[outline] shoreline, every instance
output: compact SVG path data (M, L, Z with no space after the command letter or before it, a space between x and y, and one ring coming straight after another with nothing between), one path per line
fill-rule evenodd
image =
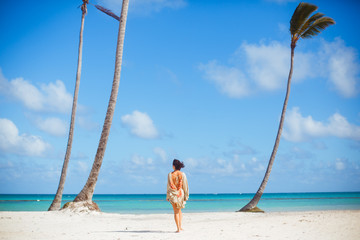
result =
M262 214L275 214L298 213L302 213L333 212L360 212L360 208L358 209L326 209L304 210L286 210L280 211L276 210L274 211L261 209L265 211ZM173 214L173 210L169 208L168 212L150 212L146 211L142 212L138 211L128 212L111 212L103 211L91 213L71 213L73 215L83 215L90 214L88 215L94 214L94 215L98 214L121 215L136 215L134 216L143 215L162 215ZM183 214L227 214L232 213L245 214L249 212L238 212L237 210L231 211L187 211L186 208L182 210ZM0 210L0 218L3 213L25 213L23 214L32 213L45 213L50 211L41 211L35 210L23 211L13 210L15 211L7 210ZM65 214L70 214L70 213L64 213L60 211L52 211ZM260 212L253 212L253 214L261 214Z
M264 195L258 205L258 207L268 212L289 211L335 210L360 209L360 192L351 192L329 193L320 192L316 193L269 193ZM99 195L94 195L93 201L97 203L101 210L108 213L133 214L131 213L141 214L168 213L173 210L165 199L165 194L101 194ZM234 212L238 210L249 202L252 196L248 194L191 194L185 212L191 212L195 213L202 212ZM46 211L49 207L53 199L54 195L45 195L33 194L23 195L19 194L11 195L0 195L0 211ZM73 200L75 196L69 195L63 195L62 204Z
M315 239L319 240L344 239L360 239L360 210L327 210L325 211L283 212L249 213L237 212L218 212L184 213L183 225L184 231L178 234L174 233L176 229L172 213L141 214L97 213L92 213L48 212L0 212L0 239L44 239L52 239L56 240L65 239L135 239L201 239Z

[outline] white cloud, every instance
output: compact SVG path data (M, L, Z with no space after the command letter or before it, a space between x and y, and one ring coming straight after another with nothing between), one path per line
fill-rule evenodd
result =
M93 131L94 130L99 130L100 128L100 124L96 122L92 121L90 116L82 116L80 115L76 117L76 121L79 125L81 127L87 130Z
M19 135L19 131L15 124L11 120L5 119L0 119L0 149L5 152L14 153L19 155L34 156L42 156L49 147L49 144L43 141L40 137L31 135L23 134Z
M165 163L167 160L167 155L164 149L163 149L159 147L155 147L157 148L153 148L155 149L153 150L155 154L159 156L162 162Z
M256 44L251 44L243 43L238 51L245 52L247 64L249 66L248 70L251 77L261 89L270 90L275 90L284 87L287 81L290 63L290 47L275 41L267 45L262 43L258 45ZM296 60L294 63L294 70L293 81L298 81L309 77L311 72L310 69L311 65L310 62L311 56L308 54L297 52L296 56Z
M146 158L137 154L134 154L132 157L131 161L133 165L133 166L140 167L144 168L153 169L154 166L153 165L154 162L152 158Z
M2 84L0 89L2 93L9 95L13 98L23 103L27 108L35 110L40 110L42 107L42 97L40 91L34 86L21 78L17 78L12 80L9 82L7 80L2 74L2 72L0 72L0 76Z
M199 69L204 72L204 78L214 82L221 92L232 98L238 98L243 97L249 95L250 91L247 80L242 72L238 69L234 67L229 67L220 65L215 61L211 61L206 64L200 64Z
M181 86L181 80L180 82L176 74L171 70L163 66L157 66L156 72L158 80L159 79L167 81L165 82L170 82L176 85L177 86Z
M245 177L256 176L260 173L265 173L267 162L263 160L259 160L255 157L243 157L237 154L230 156L226 155L225 157L211 157L197 158L189 157L184 160L185 167L189 173L197 175L205 174L209 174L213 177L218 176L227 176ZM204 167L201 166L206 166L206 170Z
M191 168L196 168L198 165L198 161L196 159L192 158L188 158L183 162L187 164L184 166Z
M159 12L162 10L166 8L175 9L179 9L185 7L188 3L184 0L132 0L129 4L129 12L133 12L139 14L145 15L149 14L153 12ZM120 14L121 11L122 1L114 0L98 0L99 4L103 5L118 14Z
M334 137L351 139L359 141L360 139L360 126L357 126L348 122L347 119L338 113L333 114L332 116L328 118L327 122L323 122L314 120L311 116L303 117L300 112L299 108L295 107L287 112L287 115L285 119L284 129L283 136L286 140L296 142L305 141L309 139L319 137L334 136Z
M344 170L345 168L345 164L343 160L339 158L336 159L335 168L338 170Z
M290 47L286 44L275 41L266 44L262 42L258 44L253 44L243 43L234 54L233 66L229 66L221 64L216 61L211 61L206 64L200 64L199 68L204 74L204 78L214 83L224 95L234 98L239 98L263 91L272 91L285 88L287 81L290 68ZM345 97L353 97L359 93L359 79L360 65L358 62L356 50L350 47L346 47L343 41L339 37L332 42L321 40L321 45L317 52L302 52L296 49L295 55L292 82L298 82L306 79L318 77L327 79L339 94Z
M357 58L357 53L355 49L350 47L346 47L344 41L338 38L333 42L329 42L323 41L323 51L322 49L323 58L328 61L328 71L330 81L337 92L341 95L345 97L353 97L358 94L359 90L359 81L360 65L356 58Z
M142 175L132 174L130 176L134 181L143 186L155 185L159 184L159 180L153 176Z
M252 44L242 44L241 49L246 55L247 63L249 66L249 73L252 78L257 84L261 88L270 90L277 89L285 82L288 69L287 64L289 61L289 52L286 47L281 45L277 42L274 42L268 45L260 44L262 45Z
M236 176L247 177L258 174L258 172L264 172L266 168L263 161L259 161L256 157L246 158L241 158L240 155L235 154L231 157L211 159L203 159L187 158L184 162L185 166L189 168L188 170L193 173L203 173L210 174L213 176L219 175L222 176ZM206 164L208 170L205 170L199 166Z
M89 166L87 162L81 161L77 161L77 167L78 165L77 169L84 173L87 172L88 172Z
M121 121L125 126L129 127L132 134L141 138L150 139L158 138L159 134L156 128L153 123L152 119L145 113L140 112L135 110L132 114L128 114L121 117Z
M47 85L45 84L41 85L41 89L43 94L44 104L44 108L53 111L65 113L70 112L72 105L72 101L73 99L71 94L67 92L66 88L63 82L57 79L55 83L50 83Z
M43 131L52 135L57 136L65 136L67 132L68 128L65 122L62 120L58 118L52 117L44 119L40 118L36 119L35 123L38 128Z
M217 173L229 175L233 174L235 171L235 169L233 165L232 161L228 161L219 158L216 162L221 167L219 167L216 169Z
M265 166L262 164L260 163L255 167L252 169L257 172L261 172L265 171Z
M136 165L142 165L144 163L144 159L143 157L136 154L134 154L131 160L132 163Z
M72 95L68 93L65 86L63 82L59 80L55 81L55 83L43 84L38 88L29 82L21 78L17 78L9 81L5 78L0 69L0 92L20 102L27 108L31 110L37 111L58 112L63 113L67 113L71 110L72 102Z
M246 170L246 165L243 163L242 162L240 166L241 170Z
M243 57L247 68L243 71L236 67L230 67L217 63L217 61L211 61L206 64L200 64L199 68L204 74L204 78L215 83L221 92L226 95L233 98L238 98L245 97L259 91L271 91L286 87L289 70L290 60L290 48L278 42L274 41L267 45L263 43L257 44L253 44L243 43L235 53L235 57L239 59L239 62L243 62ZM294 64L293 82L297 82L313 76L312 65L311 61L312 55L308 53L297 52L296 56L297 60Z

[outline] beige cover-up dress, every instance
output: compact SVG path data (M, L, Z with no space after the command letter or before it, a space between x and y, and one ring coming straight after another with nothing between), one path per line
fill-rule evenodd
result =
M166 200L173 204L178 208L185 208L186 201L189 199L189 191L187 179L185 173L181 172L177 172L173 173L170 172L168 175L167 188L167 195Z

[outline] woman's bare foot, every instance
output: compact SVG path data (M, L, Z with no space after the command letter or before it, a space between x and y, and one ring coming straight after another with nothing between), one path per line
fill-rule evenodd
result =
M178 230L174 233L180 233L180 230Z

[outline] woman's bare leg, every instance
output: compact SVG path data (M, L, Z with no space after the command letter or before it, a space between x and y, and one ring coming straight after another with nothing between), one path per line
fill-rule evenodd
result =
M182 228L182 212L180 207L179 212L179 226L180 230L184 230Z
M175 207L177 206L174 204L172 204L174 211L174 219L177 227L177 231L175 232L180 232L180 218L179 209Z

